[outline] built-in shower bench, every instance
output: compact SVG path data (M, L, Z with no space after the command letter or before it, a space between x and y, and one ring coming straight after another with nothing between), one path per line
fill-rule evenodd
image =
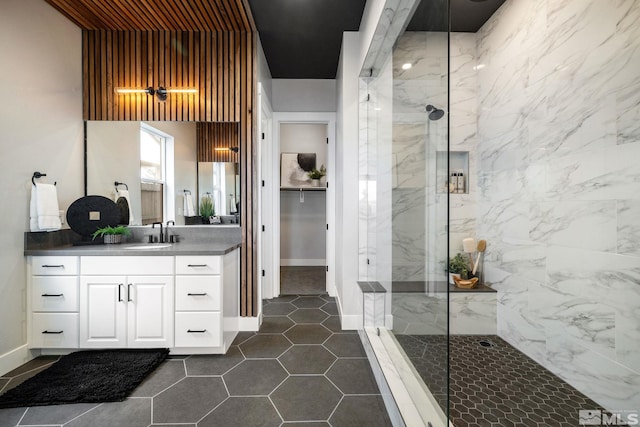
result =
M385 325L385 313L389 316L387 320L392 322L394 333L411 334L443 334L470 335L497 334L497 291L489 286L480 285L472 289L461 289L442 281L395 281L391 283L391 307L385 307L389 302L386 289L379 282L371 281L358 282L363 298L363 327L373 326L377 327Z

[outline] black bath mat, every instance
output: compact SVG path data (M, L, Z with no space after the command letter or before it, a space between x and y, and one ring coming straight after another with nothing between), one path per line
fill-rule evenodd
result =
M110 350L80 351L64 356L50 367L0 396L0 408L40 406L77 403L90 403L123 401L168 355L169 349L144 349L142 350Z

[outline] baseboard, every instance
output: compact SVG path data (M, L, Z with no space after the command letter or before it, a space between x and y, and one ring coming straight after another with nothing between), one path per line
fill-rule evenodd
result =
M238 327L239 325L239 331L250 331L257 332L259 329L262 322L262 314L258 315L260 316L254 317L240 317Z
M1 376L13 370L40 355L39 350L30 350L27 344L25 344L0 356L0 376Z
M280 259L280 266L326 266L326 259Z

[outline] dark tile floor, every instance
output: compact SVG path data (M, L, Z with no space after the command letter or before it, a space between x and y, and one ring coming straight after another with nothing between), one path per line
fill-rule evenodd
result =
M280 277L281 295L314 295L326 293L326 268L322 266L282 266L280 269Z
M240 333L227 355L170 357L123 402L116 403L64 405L0 410L0 427L10 426L129 427L170 426L174 425L207 427L300 426L357 426L370 427L391 425L359 337L355 331L342 331L334 299L324 295L309 296L286 296L264 302L264 321L259 333ZM57 358L39 358L0 378L0 394L49 366Z
M449 372L447 372L447 337L440 335L396 335L397 340L441 406L446 411L448 385L451 422L457 427L500 426L565 427L578 425L578 410L602 409L599 405L512 346L497 336L455 335L449 337Z

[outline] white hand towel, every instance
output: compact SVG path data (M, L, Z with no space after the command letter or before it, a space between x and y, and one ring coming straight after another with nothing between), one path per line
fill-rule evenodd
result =
M119 198L124 198L127 202L128 207L129 211L129 225L133 225L134 223L134 218L132 208L129 191L128 190L116 189L115 192L114 200L117 204Z
M61 229L61 223L59 215L59 208L57 196L57 190L55 185L36 183L32 188L30 208L30 231L55 231Z
M196 216L194 207L192 195L188 193L184 193L184 215L185 217L189 217Z

